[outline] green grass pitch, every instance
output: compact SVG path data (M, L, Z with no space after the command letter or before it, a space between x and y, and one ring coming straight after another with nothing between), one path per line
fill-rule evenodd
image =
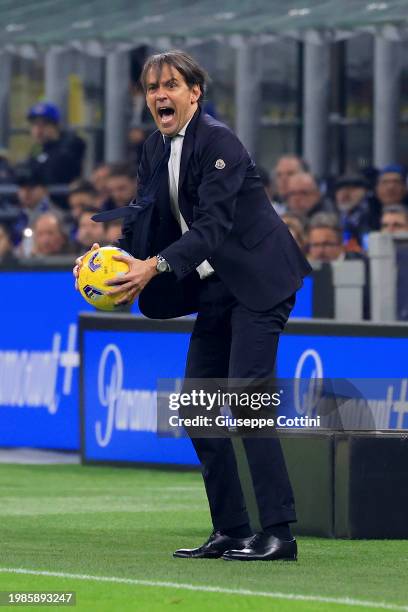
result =
M0 591L51 591L74 590L77 594L77 606L67 609L112 612L171 610L234 610L314 612L371 609L408 610L408 541L344 541L299 537L299 563L271 562L242 563L217 560L188 560L172 558L172 551L178 547L200 545L211 531L207 506L200 474L195 472L180 473L151 470L64 465L38 466L0 465ZM16 568L44 573L15 573ZM25 606L23 610L37 610L41 607ZM54 576L43 572L62 574Z

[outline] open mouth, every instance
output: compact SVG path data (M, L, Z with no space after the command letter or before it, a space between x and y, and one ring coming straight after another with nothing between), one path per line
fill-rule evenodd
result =
M175 110L170 107L165 106L158 108L158 114L160 118L163 125L165 125L171 122L175 114Z

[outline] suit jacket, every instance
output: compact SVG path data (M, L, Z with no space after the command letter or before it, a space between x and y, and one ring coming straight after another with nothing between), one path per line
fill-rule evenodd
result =
M150 223L149 252L151 256L160 253L171 266L172 272L161 274L153 278L140 295L139 306L142 313L151 318L166 318L180 316L197 311L200 280L195 269L205 258L209 261L219 277L239 302L256 311L266 311L293 294L302 284L302 278L310 272L311 268L286 226L271 206L254 164L248 153L234 133L225 125L202 112L200 107L188 125L184 139L180 167L178 198L180 210L189 228L183 236L171 211L167 180L160 185L155 201ZM142 194L152 171L163 153L163 137L157 129L145 143L138 174L138 194ZM131 253L136 252L134 222L126 221L120 246Z

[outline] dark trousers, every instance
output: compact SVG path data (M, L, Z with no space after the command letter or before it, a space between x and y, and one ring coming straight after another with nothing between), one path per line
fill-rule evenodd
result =
M266 312L251 311L238 302L219 279L214 275L202 281L199 310L190 341L185 376L192 379L204 378L257 379L272 377L273 373L279 338L295 301L295 295ZM221 531L250 522L242 488L233 444L230 438L191 438L202 467L202 472L214 528ZM267 438L242 438L256 500L260 522L263 528L279 523L296 521L293 495L278 437Z

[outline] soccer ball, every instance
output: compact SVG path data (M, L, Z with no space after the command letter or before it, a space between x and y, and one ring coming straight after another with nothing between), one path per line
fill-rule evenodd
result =
M88 303L101 310L108 311L112 311L121 306L114 303L124 294L121 293L112 296L106 294L111 290L113 286L105 285L105 281L109 280L122 275L128 271L128 265L124 262L113 259L113 256L121 255L130 256L127 252L119 248L112 246L105 246L93 251L90 251L84 255L78 278L78 287L81 294Z

